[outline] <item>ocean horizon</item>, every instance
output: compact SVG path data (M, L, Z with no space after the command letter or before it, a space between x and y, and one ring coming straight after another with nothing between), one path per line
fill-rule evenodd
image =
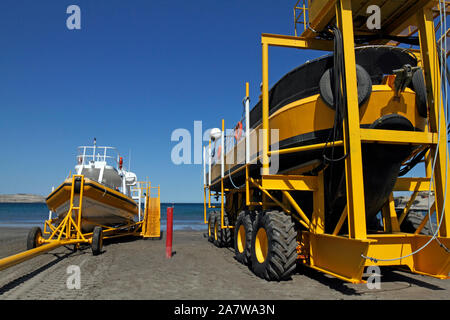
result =
M49 215L49 209L45 203L0 203L0 227L13 228L30 228L36 226L43 227L44 221L48 219ZM174 206L173 229L176 230L194 230L198 231L202 230L206 230L206 225L204 222L204 212L203 203L197 203L172 202L168 203L161 203L161 230L165 232L167 223L166 216L167 208ZM214 210L212 209L207 209L207 212Z

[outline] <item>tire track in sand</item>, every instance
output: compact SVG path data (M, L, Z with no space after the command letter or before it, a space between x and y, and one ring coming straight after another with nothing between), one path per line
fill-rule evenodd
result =
M75 252L67 248L61 247L48 254L37 257L17 266L12 267L9 273L0 281L0 299L43 299L47 300L58 299L95 299L95 288L100 286L104 283L107 272L112 261L112 257L105 252L98 256L92 256L89 246ZM70 265L80 266L80 271L81 289L68 289L67 285L67 281L71 274L67 272Z

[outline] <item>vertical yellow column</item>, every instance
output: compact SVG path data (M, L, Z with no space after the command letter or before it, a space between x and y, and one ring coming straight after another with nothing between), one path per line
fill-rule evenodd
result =
M223 175L221 178L221 228L224 228L224 187L223 183L224 177ZM225 165L225 147L221 151L221 156L223 160L223 163L221 163L221 167ZM225 130L224 119L222 119L222 132L226 131ZM225 141L221 141L221 145L226 146L225 145ZM222 139L225 140L225 135L224 136L223 134Z
M345 78L347 109L346 119L344 119L344 148L348 155L345 160L346 180L347 202L348 212L349 234L350 238L362 239L366 239L365 205L363 176L360 131L359 110L357 88L353 25L351 5L351 0L339 0L336 4L337 19L343 38L343 51L345 66Z
M446 170L450 169L448 163L447 136L445 118L445 114L442 103L440 73L439 64L436 45L433 15L430 7L421 9L417 14L422 62L427 90L428 101L428 105L430 109L430 119L429 123L431 132L440 132L439 141L439 149L433 146L429 154L437 156L436 164L433 176L435 189L436 218L439 220L443 211L444 215L439 235L445 237L450 237L450 202L448 197L450 192L448 182L445 178L446 174ZM445 203L445 211L444 209L444 200L447 195L447 200Z
M245 173L246 177L245 182L245 196L246 206L250 206L250 191L248 177L249 179L249 172L250 158L249 156L248 163L246 163ZM250 83L246 82L246 94L247 100L249 97L249 84ZM247 144L250 144L249 134L246 133L246 147L247 149ZM247 124L249 124L249 119L246 119L246 131L250 132L250 126L247 127ZM247 154L247 150L246 148L246 152ZM247 139L248 136L248 141Z
M269 136L268 132L269 128L269 88L268 65L268 44L263 42L262 45L262 175L269 175L269 160L268 156L269 140Z
M324 183L323 177L324 179L323 171L320 171L317 177L318 189L314 191L313 198L313 205L314 209L311 223L312 233L323 234L325 231L325 214L324 197L325 199L324 190Z

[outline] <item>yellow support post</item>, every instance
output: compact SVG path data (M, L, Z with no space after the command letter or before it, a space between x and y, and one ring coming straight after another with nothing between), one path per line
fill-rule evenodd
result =
M383 222L385 232L400 232L400 229L398 220L397 215L395 209L395 205L394 201L393 194L391 193L387 202L382 208Z
M204 187L204 223L206 224L208 223L207 219L207 215L206 200L206 191L207 187L205 185Z
M430 131L440 133L439 138L439 145L431 147L431 154L437 157L434 173L436 216L439 222L442 213L444 215L439 231L439 235L443 237L450 237L450 201L448 201L450 192L449 187L449 181L445 181L446 171L450 169L448 162L447 137L447 132L445 120L445 114L442 103L439 61L438 60L435 35L434 21L431 7L424 7L418 12L416 17L418 22L420 45L422 63L424 70L425 82L427 86L428 102L430 109ZM448 199L446 200L444 209L444 199Z
M308 229L310 229L310 221L306 215L300 207L295 201L289 193L288 191L283 191L282 190L283 194L294 209L296 210L299 215L303 220Z
M348 214L347 205L346 205L334 230L332 234L333 235L337 235L339 232L342 226L347 218Z
M310 228L311 232L318 234L323 234L325 231L325 212L324 197L325 199L323 177L324 179L323 171L319 171L317 179L317 190L313 194L313 209L314 207Z
M269 127L269 85L268 62L268 44L264 42L262 44L262 130L262 175L269 175L269 160L268 156L269 148L269 133L268 135Z
M346 118L344 121L344 149L348 155L345 160L346 180L347 201L349 232L350 237L356 239L366 239L367 236L366 231L365 208L363 174L362 165L361 140L357 89L356 68L354 45L354 39L351 0L340 0L336 2L336 15L339 28L342 32L345 67L345 83L347 95L346 97L347 107Z

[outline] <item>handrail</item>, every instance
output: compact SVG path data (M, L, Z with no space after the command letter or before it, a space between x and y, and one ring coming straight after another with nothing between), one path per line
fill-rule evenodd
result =
M120 166L119 165L120 154L117 148L113 147L105 146L78 146L78 152L77 156L78 164L84 165L89 161L101 161L105 162L110 159L116 166ZM108 151L114 151L116 155L108 155Z

